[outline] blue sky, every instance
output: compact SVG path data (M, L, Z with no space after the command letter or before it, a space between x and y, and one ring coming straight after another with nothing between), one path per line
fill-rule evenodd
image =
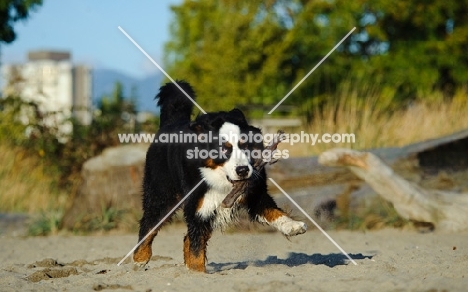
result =
M23 22L15 24L17 39L11 44L1 45L1 60L3 64L21 62L26 60L28 50L47 49L70 50L74 63L86 63L97 69L114 69L136 77L141 77L151 74L158 70L122 33L117 27L120 26L157 62L161 65L164 44L169 38L169 26L172 16L170 5L179 4L183 0L141 0L135 1L117 0L44 0L44 4L31 14L30 18Z

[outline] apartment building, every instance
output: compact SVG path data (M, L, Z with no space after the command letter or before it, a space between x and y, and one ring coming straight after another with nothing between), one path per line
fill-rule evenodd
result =
M32 51L28 53L28 60L23 64L6 64L2 66L2 74L4 79L2 92L4 97L13 94L23 98L28 101L33 101L38 103L43 111L49 113L54 113L56 121L74 116L81 124L88 125L91 121L92 70L85 65L81 65L73 64L71 60L71 53L62 51ZM61 130L67 132L72 131L66 127Z

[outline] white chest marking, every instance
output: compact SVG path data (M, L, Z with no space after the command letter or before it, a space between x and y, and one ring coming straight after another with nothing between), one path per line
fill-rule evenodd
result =
M220 205L228 193L218 191L214 189L211 189L205 194L202 205L197 211L197 215L205 219L209 218L215 215L213 226L215 229L219 229L223 230L232 223L236 223L238 220L240 212L240 207L238 203L242 195L238 200L231 208L225 208Z
M212 213L219 208L227 193L223 193L216 191L218 190L210 189L205 195L203 199L203 203L201 207L202 208L199 208L197 212L199 216L203 218L207 218L214 214Z

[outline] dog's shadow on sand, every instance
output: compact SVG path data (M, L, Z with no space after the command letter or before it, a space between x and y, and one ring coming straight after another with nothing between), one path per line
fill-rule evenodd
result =
M280 259L276 256L270 256L263 260L225 263L209 263L208 265L214 273L227 270L238 269L245 269L250 266L258 267L262 267L270 265L285 265L289 267L294 267L307 264L316 265L325 265L329 267L334 267L340 265L347 265L350 261L346 256L340 253L334 253L325 255L317 254L308 255L304 253L299 253L291 252L286 259ZM351 254L349 255L353 260L370 259L374 256L370 255L364 255L360 253L358 254Z

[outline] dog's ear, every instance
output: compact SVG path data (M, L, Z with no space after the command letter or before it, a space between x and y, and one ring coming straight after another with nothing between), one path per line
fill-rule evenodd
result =
M194 121L190 123L189 128L191 130L198 134L200 134L203 130L203 125L201 123Z
M244 124L242 123L247 123L246 119L243 113L240 109L236 108L235 108L230 111L229 110L229 115L233 120L238 121L238 122Z
M215 118L211 123L210 123L213 128L216 129L220 129L223 124L225 123L225 119L220 117Z
M222 117L216 117L215 119L211 120L206 120L202 118L196 121L191 122L189 126L190 129L198 134L206 130L217 130L224 124L226 120Z

